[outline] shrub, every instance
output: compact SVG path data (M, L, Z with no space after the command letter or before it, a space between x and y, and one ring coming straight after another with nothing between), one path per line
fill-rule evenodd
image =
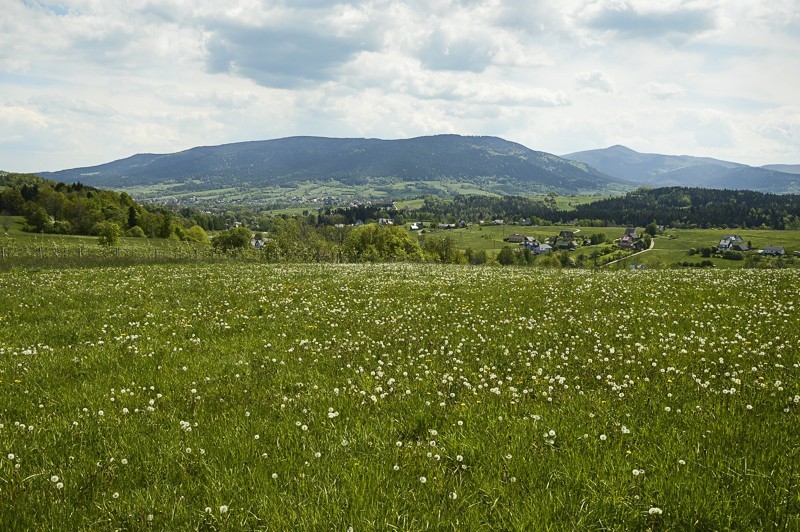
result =
M251 242L251 233L249 229L245 227L237 227L221 232L212 239L212 243L213 247L222 251L226 251L244 248Z
M128 236L136 238L145 238L146 236L143 229L140 226L136 225L132 227L127 232Z
M122 234L122 229L117 223L110 221L104 221L96 223L93 230L98 236L98 242L100 246L109 247L117 245Z

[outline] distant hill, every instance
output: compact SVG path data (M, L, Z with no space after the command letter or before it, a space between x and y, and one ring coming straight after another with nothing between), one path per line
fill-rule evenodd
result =
M775 171L794 174L800 174L800 164L772 164L768 165L765 165L760 168L762 168Z
M51 179L119 189L171 183L173 190L210 190L240 187L251 189L274 187L292 188L303 182L337 186L377 188L390 195L401 196L409 190L425 189L425 183L451 182L456 191L472 190L478 193L512 194L544 193L552 190L562 193L604 193L628 190L634 187L622 179L609 176L580 162L570 161L495 137L470 137L455 135L439 135L400 140L356 139L297 137L195 148L172 154L141 154L102 165L40 174Z
M711 158L640 153L623 146L617 145L609 148L570 153L563 158L585 163L611 176L656 187L677 186L684 186L720 189L749 190L773 193L800 193L800 176L766 167L755 167Z

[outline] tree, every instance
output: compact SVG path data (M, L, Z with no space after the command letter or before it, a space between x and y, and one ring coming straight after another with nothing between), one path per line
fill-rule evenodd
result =
M52 225L50 217L47 213L44 208L34 203L29 203L26 207L25 217L28 225L28 229L34 232L48 232Z
M190 228L184 232L184 238L187 240L203 243L209 243L209 239L206 233L201 226L195 225Z
M510 265L516 264L516 258L514 252L512 248L508 246L504 246L498 254L497 259L498 263L505 266Z
M429 258L437 262L454 264L461 263L466 259L459 250L455 238L450 235L442 237L430 237L425 239L422 246L425 253Z
M247 227L240 226L221 232L212 239L212 245L213 247L222 251L226 251L244 248L251 243L251 232Z
M418 261L422 260L422 250L418 242L402 229L394 226L381 227L373 223L355 228L348 233L342 245L342 252L348 260L359 262L397 261L408 260Z
M140 226L136 225L129 229L128 234L129 236L137 238L145 238L146 236L143 230Z
M652 237L655 237L657 233L658 227L656 221L654 220L646 226L644 232L648 234Z
M108 221L103 221L95 225L95 231L98 236L98 242L100 246L109 247L116 246L119 242L120 237L122 234L122 229L116 222Z
M3 211L0 215L0 225L3 229L5 234L7 234L12 224L12 218L7 212Z
M6 188L0 195L0 207L12 215L21 215L25 204L25 200L17 188Z
M130 205L128 211L128 220L127 222L129 230L133 228L133 227L140 226L141 222L140 216L134 205Z
M607 240L607 236L603 233L595 233L591 235L590 240L590 244L593 245L597 245L605 243Z

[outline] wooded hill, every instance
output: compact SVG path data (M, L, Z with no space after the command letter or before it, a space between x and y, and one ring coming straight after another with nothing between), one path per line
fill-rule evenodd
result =
M706 228L719 227L760 227L778 229L800 229L800 195L781 195L756 192L677 187L654 189L640 189L618 197L604 199L578 206L573 210L559 210L551 203L538 199L519 197L460 196L452 199L428 198L422 208L416 213L419 217L446 220L489 221L497 218L515 222L526 220L534 224L567 223L578 220L580 225L589 226L621 225L642 227L655 220L661 225L683 228L690 227Z
M800 229L800 195L790 194L773 194L750 191L726 190L680 187L669 187L656 189L640 189L616 198L610 198L579 206L575 209L574 218L601 219L623 225L643 226L656 219L659 224L675 227L696 227L700 228L725 227L788 229Z
M211 216L196 212L177 213L165 208L147 208L139 204L127 194L92 187L79 183L69 184L49 180L29 174L0 173L0 212L7 216L25 216L27 230L32 232L89 235L97 233L99 223L110 222L130 236L171 238L203 240L205 229L225 229L225 219L220 216Z
M302 183L315 183L331 189L342 186L378 188L393 198L402 198L405 188L392 188L401 183L415 189L426 188L424 183L450 181L466 185L468 189L494 194L536 194L555 190L561 193L621 192L633 188L634 184L607 175L580 162L570 161L499 138L483 136L438 135L397 140L296 137L194 148L173 154L141 154L102 165L40 174L46 177L66 181L76 181L120 190L128 187L170 184L171 193L236 188L247 190L271 187L294 187Z

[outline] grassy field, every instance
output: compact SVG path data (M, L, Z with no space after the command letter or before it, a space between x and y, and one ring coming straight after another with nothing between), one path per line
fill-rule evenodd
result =
M800 444L796 438L800 408L800 270L556 270L418 265L269 265L226 263L114 268L19 270L0 273L0 422L0 529L314 529L693 530L800 529Z

